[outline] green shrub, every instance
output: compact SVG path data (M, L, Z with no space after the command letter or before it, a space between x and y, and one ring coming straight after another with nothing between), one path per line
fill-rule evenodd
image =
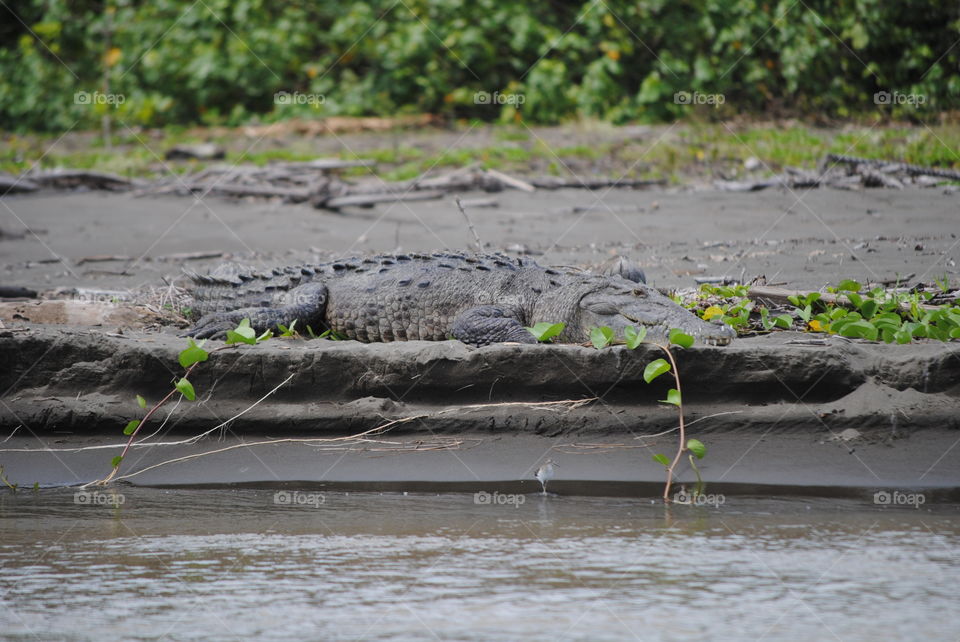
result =
M503 3L492 0L418 0L351 3L250 0L159 0L155 2L26 0L0 8L0 127L11 130L58 130L95 125L105 111L129 125L228 124L298 117L429 112L464 118L553 122L582 115L612 120L670 120L695 111L708 118L774 109L840 117L872 113L918 120L958 107L960 64L960 11L955 3L871 0L793 2L789 0L610 0L606 2ZM123 104L76 104L75 92L103 92L108 78L110 92L124 96ZM274 93L283 91L322 96L322 103L275 104ZM722 104L676 104L676 92L723 97ZM874 104L875 92L922 97L923 103ZM477 104L477 91L522 99Z

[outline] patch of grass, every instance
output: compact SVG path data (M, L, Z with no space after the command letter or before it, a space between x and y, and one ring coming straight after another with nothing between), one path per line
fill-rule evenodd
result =
M393 182L405 181L414 179L421 175L430 166L424 167L424 163L418 162L406 163L395 168L381 173L380 176L384 181ZM369 172L365 168L362 173Z
M495 140L507 142L527 142L530 138L530 134L528 130L524 129L516 129L512 127L504 127L496 130L494 133Z
M770 175L789 165L813 170L828 152L894 160L939 167L960 167L960 125L914 126L888 126L850 125L838 130L799 124L782 125L765 123L731 125L691 122L657 130L639 138L622 139L617 127L586 125L582 128L529 131L511 124L488 125L497 144L447 149L435 141L437 130L411 131L400 145L353 150L339 149L342 159L364 158L377 163L376 173L388 181L412 179L431 168L438 170L461 167L474 163L484 168L523 174L542 172L555 175L590 172L593 164L601 159L610 174L668 179L679 184L693 176L731 175L744 172L743 161L754 155L763 162L756 175ZM63 138L50 135L5 135L0 146L0 170L17 175L38 163L40 168L64 167L96 169L125 175L151 177L168 171L158 158L173 145L211 141L228 149L226 161L265 165L272 162L298 162L337 154L328 139L265 140L249 151L239 138L221 130L202 130L171 127L163 130L138 132L117 131L109 149L95 132L74 132ZM179 161L166 164L175 173L202 170L204 163ZM353 168L341 171L344 177L362 177L371 171L366 168Z
M577 145L575 146L562 147L555 150L555 154L561 158L569 157L595 160L609 152L609 145L600 145L596 147L590 147L583 145Z
M263 166L273 162L303 162L315 159L318 154L287 148L276 148L272 149L259 151L251 151L246 153L240 152L228 152L225 161L228 163L239 163L253 164L259 166Z
M358 157L365 160L371 160L379 164L390 164L403 163L423 158L424 154L423 150L410 146L398 146L400 147L382 148L360 151L355 154L352 153L340 155L344 158L354 159Z

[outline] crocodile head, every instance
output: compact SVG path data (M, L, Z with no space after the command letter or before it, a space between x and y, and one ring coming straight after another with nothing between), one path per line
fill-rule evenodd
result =
M604 326L612 328L618 338L623 339L625 327L646 328L648 340L665 341L670 330L676 328L694 337L697 343L711 345L728 345L737 333L727 325L705 321L646 284L632 282L617 276L607 277L589 277L563 287L567 292L558 296L567 303L561 318L568 323L561 338L569 341L578 342L588 341L591 329Z

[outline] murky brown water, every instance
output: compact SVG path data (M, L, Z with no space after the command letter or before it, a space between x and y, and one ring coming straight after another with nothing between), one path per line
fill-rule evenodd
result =
M481 498L468 494L299 493L277 496L273 490L165 490L120 487L121 497L85 496L77 504L72 490L0 492L0 636L4 639L281 639L768 640L956 639L959 622L957 592L960 580L960 506L925 504L920 508L879 506L848 500L771 500L730 497L720 507L663 506L640 500L527 495Z

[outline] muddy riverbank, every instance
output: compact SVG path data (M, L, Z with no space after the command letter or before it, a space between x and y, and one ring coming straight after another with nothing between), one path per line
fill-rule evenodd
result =
M336 438L387 426L376 438L394 443L380 456L358 441L334 450L328 465L310 466L315 448L269 446L274 466L241 466L257 450L201 458L189 466L163 467L129 481L160 484L297 481L368 483L530 483L530 467L560 447L591 453L590 463L563 467L567 482L654 483L663 476L649 454L672 451L676 416L661 400L666 385L645 385L639 377L656 348L595 350L571 346L496 346L475 351L455 342L361 345L350 342L274 340L264 345L220 352L193 377L201 401L176 407L157 440L181 440L234 420L215 432L238 444L265 436ZM470 211L478 232L491 249L531 252L544 264L596 264L614 252L629 255L643 266L651 283L666 287L692 287L694 276L760 276L786 287L816 289L848 277L863 281L955 279L958 253L956 196L935 189L738 193L692 191L506 192L495 195L500 207ZM725 348L697 347L679 353L690 432L710 443L714 479L730 469L723 481L772 487L957 488L960 476L948 455L960 435L960 347L957 343L871 344L834 338L821 345L805 345L803 335L786 333L741 340ZM65 193L7 198L0 243L4 285L48 291L58 288L93 288L135 294L182 280L182 268L204 271L224 259L265 266L401 248L409 251L465 247L471 237L453 203L445 201L388 205L333 213L278 203ZM0 344L3 365L0 423L12 435L0 460L13 483L79 483L101 476L106 449L69 454L23 452L32 449L118 444L122 425L139 414L135 394L155 401L169 389L183 342L168 329L144 331L124 312L95 326L37 325L28 303L4 323ZM172 448L181 456L219 447L210 439ZM171 458L159 446L139 464L142 468ZM468 467L459 464L463 456L478 458Z

